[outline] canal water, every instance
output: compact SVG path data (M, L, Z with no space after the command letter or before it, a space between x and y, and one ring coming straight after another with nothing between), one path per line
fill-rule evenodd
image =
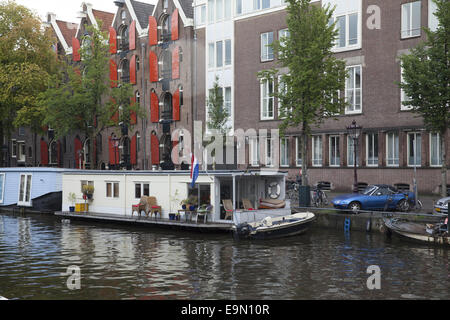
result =
M312 228L304 235L272 241L235 241L227 234L218 235L189 233L171 230L153 229L63 221L50 216L34 215L20 216L0 213L0 295L12 299L369 299L450 299L450 270L448 249L407 242L394 237L390 239L381 234L367 234L363 232L354 232L347 234L340 230ZM369 266L378 266L380 271L380 289L369 289L367 283L376 286L375 274L368 271Z

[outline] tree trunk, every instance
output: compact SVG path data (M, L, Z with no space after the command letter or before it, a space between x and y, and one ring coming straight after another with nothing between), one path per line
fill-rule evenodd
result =
M442 157L441 178L441 195L442 197L446 197L447 191L447 149L446 151L447 146L446 139L446 135L448 131L448 127L444 132L441 132L441 143Z
M306 128L305 124L303 124L302 133L302 185L305 186L309 185L307 167L307 149L308 137Z
M94 133L92 132L90 132L89 137L89 148L90 150L89 155L90 167L89 169L93 170L94 168L94 161L95 157L94 152Z

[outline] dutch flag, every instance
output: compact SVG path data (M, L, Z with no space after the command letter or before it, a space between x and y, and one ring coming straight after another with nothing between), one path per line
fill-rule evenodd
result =
M191 188L194 188L195 184L196 179L197 180L199 173L199 164L197 158L196 158L193 153L191 156L191 172L190 176L191 180Z

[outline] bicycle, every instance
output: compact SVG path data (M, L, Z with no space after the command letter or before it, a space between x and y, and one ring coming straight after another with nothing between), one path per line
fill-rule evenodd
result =
M316 186L313 190L312 203L313 203L315 207L320 207L328 205L328 200L326 195L324 191L322 191L320 186Z
M298 203L299 199L299 183L295 181L287 181L287 198L294 202Z

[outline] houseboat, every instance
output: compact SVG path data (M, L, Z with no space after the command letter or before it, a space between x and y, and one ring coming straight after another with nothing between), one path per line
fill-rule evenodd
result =
M138 206L142 197L146 196L154 198L153 206L158 208L152 218L172 220L176 218L184 221L200 214L198 208L203 206L208 208L203 221L218 223L236 224L261 220L268 216L275 217L291 214L289 202L284 200L286 192L285 188L286 172L274 171L242 171L238 170L226 171L200 171L193 187L191 183L190 171L179 170L171 171L102 171L90 170L64 172L62 178L62 212L69 212L69 207L75 205L70 202L69 194L75 195L76 203L81 208L90 213L103 214L120 217L136 217L139 213ZM83 193L84 185L90 185L94 191L90 200ZM272 208L266 205L274 202L278 204ZM184 209L182 203L189 203ZM186 199L196 199L190 202Z
M66 169L43 167L17 167L15 168L0 168L0 210L7 208L12 209L21 208L26 211L49 212L53 212L61 209L62 199L62 174L72 169Z

